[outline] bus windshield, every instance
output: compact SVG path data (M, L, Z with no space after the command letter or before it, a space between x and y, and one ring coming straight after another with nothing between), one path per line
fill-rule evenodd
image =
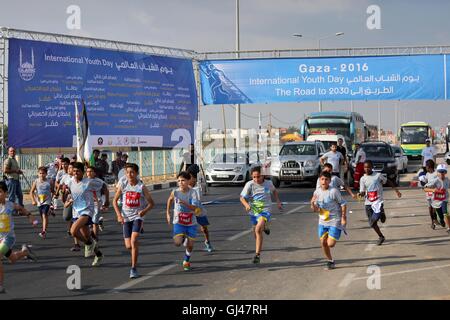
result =
M346 137L350 137L350 119L328 118L316 118L314 119L308 119L308 126L309 134L340 134Z
M428 127L418 126L417 127L409 126L407 127L402 127L401 130L401 136L400 136L402 145L403 144L424 144L426 143L426 139L429 138L428 133Z

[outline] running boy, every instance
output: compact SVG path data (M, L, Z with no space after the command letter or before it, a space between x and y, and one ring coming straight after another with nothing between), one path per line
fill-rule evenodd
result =
M431 204L442 223L445 215L445 222L442 226L445 227L445 223L447 224L447 232L450 233L450 219L447 207L449 195L448 194L448 190L450 186L450 180L446 177L447 169L446 164L439 164L437 167L437 178L429 182L425 185L424 192L432 192Z
M178 188L172 191L167 201L166 216L167 222L170 227L171 218L170 211L173 203L174 205L173 230L173 237L175 246L180 247L187 238L186 249L186 253L183 262L183 267L186 272L191 269L190 259L193 251L194 241L197 234L197 223L196 216L200 214L199 200L195 191L189 187L189 181L191 177L189 173L182 171L177 175L178 183Z
M92 191L99 188L99 183L93 179L83 178L84 174L84 165L79 162L73 163L73 178L69 182L68 187L70 191L70 195L65 204L66 208L72 205L73 223L70 231L72 236L85 244L85 257L95 256L92 266L99 266L104 256L98 248L98 244L96 240L92 239L89 227L92 223L92 219L94 214L94 209L95 203L93 193Z
M379 173L373 172L373 163L369 160L365 160L364 167L365 174L360 181L360 196L365 196L365 210L368 218L369 226L373 228L379 237L377 245L380 245L386 240L377 223L379 219L383 224L386 219L383 203L384 202L383 193L383 184L386 184L394 189L399 199L401 197L401 193L390 180L388 180L386 176Z
M42 219L42 230L39 234L40 237L44 239L46 238L48 225L48 217L50 209L52 202L53 186L49 180L47 180L47 168L43 166L38 168L38 177L33 183L30 191L30 195L32 200L32 205L37 206Z
M123 235L126 248L131 251L131 263L130 278L134 279L140 276L137 271L138 253L139 245L138 240L142 227L143 227L144 217L154 206L154 202L149 191L141 180L136 179L139 172L139 167L133 163L127 163L125 166L127 179L125 181L121 180L115 194L113 204L118 222L122 224L123 228ZM122 209L119 208L118 201L122 196Z
M357 197L356 196L352 191L350 187L346 185L345 184L338 176L334 175L332 175L330 185L329 183L330 188L337 188L339 191L342 186L345 189L351 197L355 199ZM332 173L333 165L329 163L326 163L323 167L323 171L321 172L327 172L331 174ZM321 186L320 177L319 177L316 184L316 190L321 188Z
M271 194L273 194L277 203L279 210L283 210L283 208L277 191L273 184L270 180L265 180L261 173L261 167L258 166L251 169L252 180L246 183L240 195L240 200L246 211L250 214L256 243L255 257L254 257L252 262L256 264L260 262L260 254L262 249L263 239L263 231L268 235L271 231L265 226L271 221L271 207L272 203Z
M96 204L94 207L94 215L92 221L93 222L92 229L92 235L95 240L98 241L99 228L100 220L100 216L101 212L106 210L109 206L109 191L106 183L102 180L96 177L96 168L91 166L87 168L86 173L87 177L97 182L96 188L92 190L94 198ZM102 204L102 194L106 195L105 196L105 205Z
M31 218L31 214L23 207L7 200L6 201L8 192L6 184L4 181L0 181L0 293L4 293L4 276L2 262L3 257L8 258L11 263L13 263L21 259L26 258L36 261L36 256L32 253L30 246L23 244L21 251L11 251L16 241L14 229L13 212L16 211L23 215L25 215Z
M199 204L201 211L201 212L200 216L197 216L197 222L200 226L200 228L205 238L205 250L209 252L213 252L213 248L210 242L210 237L208 228L209 222L209 221L206 214L206 210L201 204L200 188L197 184L197 179L196 174L195 172L191 172L191 167L186 171L191 175L191 179L189 181L189 185L197 194L197 196L199 200Z
M320 182L320 188L315 190L314 194L311 201L311 207L314 212L319 212L319 218L318 233L322 248L326 258L328 258L326 268L330 270L335 268L335 262L332 257L331 252L331 248L335 247L337 241L339 240L342 229L347 225L346 216L346 211L347 209L346 202L342 197L339 189L330 186L332 178L331 173L327 171L322 171L319 178Z
M430 159L426 161L425 171L419 174L419 181L423 188L426 184L432 181L438 177L435 171L435 164L433 160ZM442 218L438 223L435 210L432 205L433 192L426 192L426 198L429 210L431 221L431 229L435 229L436 225L440 224L443 227L445 227L445 223Z

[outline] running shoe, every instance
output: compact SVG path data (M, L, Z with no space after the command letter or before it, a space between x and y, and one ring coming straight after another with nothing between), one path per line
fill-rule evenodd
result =
M326 270L332 270L336 268L335 263L334 261L327 261L326 268Z
M43 231L39 233L39 237L41 237L43 239L47 238L46 237L46 231Z
M450 235L450 228L447 228L447 233L449 233Z
M77 252L81 250L81 248L79 244L74 244L74 245L70 250L73 252Z
M183 267L184 271L188 271L191 270L191 265L189 261L184 260L183 263Z
M34 262L37 262L37 258L35 254L33 253L31 249L31 245L22 244L22 252L26 252L26 257Z
M385 241L385 237L379 237L378 241L377 242L378 247L379 246L383 244L382 243Z
M270 235L270 226L268 221L266 224L265 222L264 229L264 233L267 233L265 234Z
M92 266L97 267L95 266L100 266L101 262L102 261L104 257L103 254L100 256L95 256L94 260L92 264Z
M211 242L205 241L205 250L208 252L212 252L213 250L213 248L211 244L209 243Z
M130 272L129 278L131 279L135 279L139 277L139 275L136 268L132 268L131 267Z
M443 227L445 227L445 222L443 219L439 221L440 225Z
M55 217L56 215L54 211L55 210L53 205L51 205L49 210L49 214L53 216L51 217Z
M435 230L436 226L436 224L437 223L433 222L431 224L431 229Z
M100 217L99 220L99 225L98 223L99 229L102 233L104 230L103 217Z
M95 255L94 249L95 249L96 242L93 240L91 245L85 245L85 258L87 258L91 257Z
M259 264L260 262L260 255L255 255L255 257L253 259L253 263L255 264Z

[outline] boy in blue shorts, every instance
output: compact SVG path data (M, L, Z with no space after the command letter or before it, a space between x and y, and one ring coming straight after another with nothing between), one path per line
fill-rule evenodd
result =
M197 216L196 218L201 230L204 235L205 239L205 250L208 252L212 252L213 248L210 241L210 237L208 228L209 224L209 221L206 214L206 210L201 204L200 188L197 185L197 180L196 173L191 171L189 167L187 171L191 176L191 180L189 181L189 185L197 194L199 201L201 212L200 216Z
M331 254L331 249L335 246L341 235L341 231L346 225L346 201L343 199L339 190L335 188L330 188L331 177L331 173L324 171L320 174L320 189L316 189L316 190L311 201L311 207L314 212L319 212L319 221L318 232L322 248L326 258L328 259L326 267L330 270L335 268L335 263Z
M240 200L246 210L250 215L251 221L253 228L256 244L255 256L252 262L256 264L260 262L260 254L262 249L263 239L263 231L268 235L270 234L270 230L267 226L271 219L271 208L272 202L271 195L273 194L280 212L283 208L278 193L272 182L269 180L265 180L263 175L261 173L261 167L258 166L251 169L252 180L246 183L240 195Z
M42 230L39 234L40 237L44 239L46 238L48 225L48 216L50 212L50 207L52 204L53 184L47 179L47 168L43 166L38 168L38 178L33 183L30 191L30 195L32 200L32 205L37 206L42 219Z
M444 164L439 164L437 167L437 177L425 185L424 190L426 192L431 192L431 205L434 209L435 213L441 221L445 221L443 225L445 228L445 223L447 224L447 231L450 235L450 216L448 210L448 203L449 195L448 190L450 187L450 180L446 176L447 170L447 166Z
M200 215L201 211L197 194L194 190L189 187L189 182L191 178L190 173L183 171L179 173L177 178L179 187L171 192L167 202L166 215L167 222L170 227L171 219L170 211L173 204L174 206L173 229L173 237L175 246L180 247L187 238L186 253L183 262L183 267L186 272L191 269L190 259L193 249L194 243L197 233L197 223L196 216Z
M36 261L36 256L31 251L30 246L23 244L21 251L12 251L14 245L16 240L14 229L13 212L18 211L21 215L25 215L31 218L31 214L23 207L7 200L7 195L8 191L6 183L4 181L0 181L0 293L4 293L4 278L2 262L3 257L6 257L12 263L22 259L27 258Z

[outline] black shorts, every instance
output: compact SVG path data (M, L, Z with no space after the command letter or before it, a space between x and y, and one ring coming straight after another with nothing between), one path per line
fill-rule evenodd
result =
M373 210L371 205L365 205L365 210L368 220L369 226L372 227L379 219L380 221L381 216L385 216L384 205L385 204L381 204L380 212L379 214L375 214Z
M143 224L143 220L139 219L136 219L136 220L128 222L124 222L123 227L123 233L124 239L130 239L133 232L140 233L142 229Z
M44 205L42 205L38 207L40 215L42 216L44 215L48 216L50 207L50 205L46 204Z

